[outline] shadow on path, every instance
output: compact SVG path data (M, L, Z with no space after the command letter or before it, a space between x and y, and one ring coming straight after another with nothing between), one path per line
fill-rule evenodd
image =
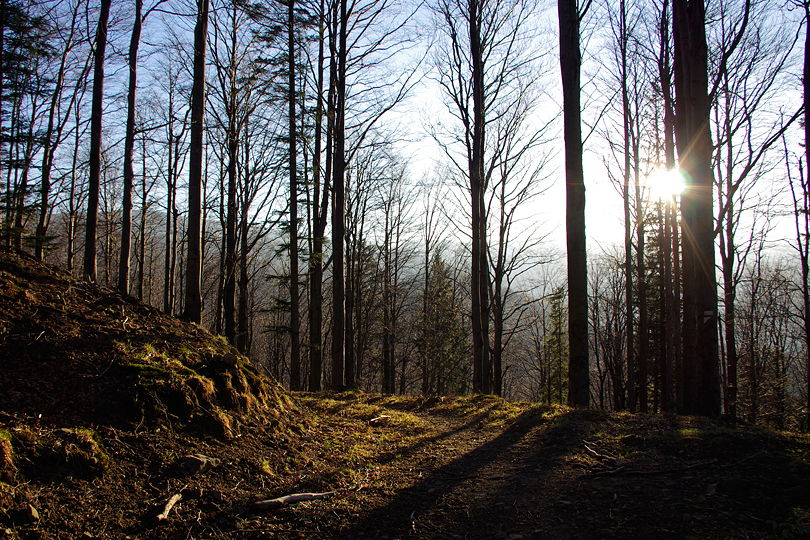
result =
M537 407L524 413L499 435L437 469L411 487L400 490L388 504L373 511L349 529L337 533L340 538L374 538L393 537L446 538L454 535L489 538L504 530L508 513L498 513L502 489L511 477L524 478L530 473L532 482L539 483L549 471L549 466L538 471L539 459L546 463L564 456L581 443L581 430L575 426L588 425L581 420L594 420L587 412L570 412L546 421L539 413L544 409ZM476 422L471 422L453 431L456 435ZM442 434L432 439L446 438L451 434ZM542 444L542 451L537 448Z

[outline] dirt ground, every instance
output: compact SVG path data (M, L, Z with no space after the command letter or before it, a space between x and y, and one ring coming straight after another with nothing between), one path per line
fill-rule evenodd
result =
M312 538L810 538L810 438L749 428L731 429L700 419L615 415L511 403L490 397L424 400L353 394L296 396L309 420L300 433L275 433L264 430L245 431L230 442L157 431L138 433L103 428L97 434L111 462L103 475L81 474L66 467L43 470L13 487L8 507L0 514L0 530L8 538L258 538L263 537ZM335 492L323 499L289 505L265 513L250 510L254 501L299 492ZM178 467L184 454L200 453L220 461L214 466L196 474ZM174 493L183 496L164 522L154 519ZM31 518L28 504L36 509L39 519ZM6 429L16 430L13 420Z

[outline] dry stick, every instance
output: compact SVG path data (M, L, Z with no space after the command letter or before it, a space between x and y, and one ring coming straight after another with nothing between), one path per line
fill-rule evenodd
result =
M595 450L589 446L588 442L583 441L584 446L587 451L592 455L598 459L603 460L609 461L613 463L618 466L620 464L620 460L616 457L600 453Z
M593 477L615 475L638 476L650 476L654 475L675 473L703 467L716 464L719 460L716 459L705 462L698 463L683 467L670 469L646 471L632 470L628 470L623 466L611 470L595 472L589 475Z
M159 521L163 521L167 519L170 511L182 498L182 495L178 493L172 496L168 501L164 507L163 512L155 518Z
M389 419L392 417L389 415L380 415L382 416L375 417L368 421L368 424L372 424L381 420L385 419Z
M321 499L332 495L336 493L336 491L328 491L330 492L316 493L299 493L287 495L272 499L260 501L253 503L250 508L255 511L265 511L274 509L287 504Z

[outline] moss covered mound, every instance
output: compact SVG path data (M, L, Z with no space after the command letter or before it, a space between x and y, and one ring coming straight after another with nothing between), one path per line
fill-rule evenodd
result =
M21 253L3 248L0 252L0 416L35 418L44 425L62 428L93 425L140 429L163 427L199 430L231 438L245 425L256 423L282 423L297 412L296 405L276 382L259 374L247 359L225 341L196 325L184 323L136 300L74 278L56 268ZM4 459L8 449L2 449L0 455Z

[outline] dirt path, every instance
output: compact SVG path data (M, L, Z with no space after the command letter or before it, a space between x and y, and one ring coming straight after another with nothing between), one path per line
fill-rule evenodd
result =
M423 415L439 432L404 460L397 463L386 472L403 484L408 484L409 477L416 480L340 535L348 538L394 538L411 536L423 538L520 538L552 535L557 521L547 510L570 501L557 501L556 489L565 454L581 434L567 430L563 439L559 426L541 420L538 410L532 409L522 415L504 430L483 428L478 420L462 422L458 419Z
M541 409L530 409L504 427L489 427L479 419L414 412L431 426L431 433L412 446L397 450L396 459L379 458L380 474L387 486L362 489L345 501L353 510L345 514L321 514L319 530L327 537L358 538L611 538L758 537L804 537L810 531L807 510L810 499L807 461L799 462L755 438L702 430L685 420L648 419L644 417L615 418L592 412L572 412L546 419Z
M136 433L105 429L98 431L112 462L104 476L42 475L15 487L14 498L0 499L10 510L0 529L0 538L182 538L509 539L532 538L810 538L810 437L750 428L731 429L706 420L565 410L480 396L431 400L349 393L298 395L307 421L297 432L252 429L229 441L160 431ZM327 498L285 506L269 512L252 512L253 501L300 492L334 492ZM176 468L177 456L196 453L217 458L221 465L190 475ZM173 494L183 495L167 520L159 523L153 519ZM40 520L23 519L27 503L38 509Z

